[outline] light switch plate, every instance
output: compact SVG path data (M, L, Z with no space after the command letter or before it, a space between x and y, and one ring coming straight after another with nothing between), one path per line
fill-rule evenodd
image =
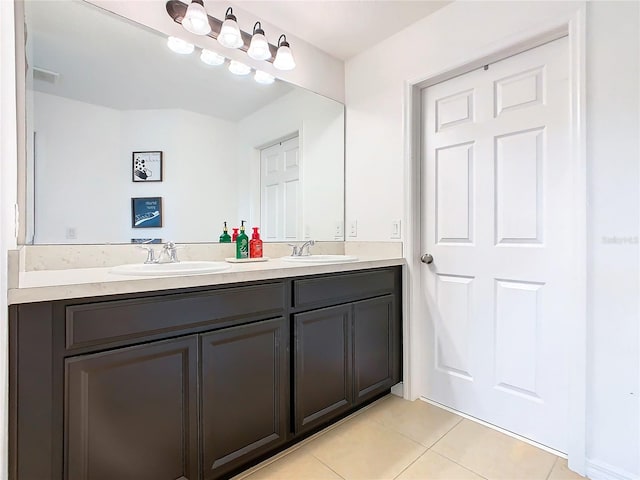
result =
M392 220L391 227L391 233L390 238L393 239L400 239L401 237L401 220Z
M350 222L349 237L357 237L357 222L358 221L354 220Z

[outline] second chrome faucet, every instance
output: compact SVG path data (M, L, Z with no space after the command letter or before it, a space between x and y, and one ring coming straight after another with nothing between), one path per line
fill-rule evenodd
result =
M294 244L287 244L293 248L291 256L307 256L311 255L310 251L310 247L315 244L314 240L308 240L299 246Z
M175 243L170 241L164 244L158 256L156 258L156 251L152 247L146 246L138 246L138 247L147 251L147 257L144 263L147 264L172 263L178 263L179 261L177 254L177 247Z

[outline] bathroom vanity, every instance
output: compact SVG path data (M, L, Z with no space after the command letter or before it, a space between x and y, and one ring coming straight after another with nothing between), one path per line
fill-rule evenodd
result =
M318 267L291 267L277 270L260 280L233 282L233 273L224 273L225 283L211 282L212 275L201 276L201 286L18 303L10 306L10 458L11 478L18 480L69 479L195 480L227 477L312 433L383 394L401 379L401 261L343 265Z

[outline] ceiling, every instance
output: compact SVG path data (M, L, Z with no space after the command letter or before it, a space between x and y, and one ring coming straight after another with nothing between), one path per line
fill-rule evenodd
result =
M236 121L294 90L293 86L279 81L269 86L258 85L249 77L238 78L223 67L208 67L198 60L198 53L182 57L168 50L165 36L106 12L86 2L73 1L32 0L26 3L29 60L30 66L54 72L59 75L52 81L38 75L34 77L33 87L40 91L121 110L164 108L179 108ZM343 0L235 0L233 4L263 20L306 41L338 59L348 59L447 4L443 1ZM210 13L221 5L228 5L228 0L205 0ZM165 0L150 0L163 6Z
M452 2L450 1L420 0L299 0L235 0L234 4L262 19L266 22L273 24L317 47L336 58L346 60L389 37L415 22ZM273 44L277 39L269 39ZM205 5L213 2L208 0Z

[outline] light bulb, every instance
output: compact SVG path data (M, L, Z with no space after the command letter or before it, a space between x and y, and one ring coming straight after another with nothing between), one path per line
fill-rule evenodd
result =
M264 32L261 27L260 22L256 22L254 26L253 33L249 48L247 54L252 58L258 60L265 60L270 58L271 54L268 42L265 36Z
M238 27L236 18L232 13L232 8L229 7L217 38L218 42L223 46L229 48L238 48L244 45L239 27Z
M179 38L172 36L168 38L167 44L170 49L176 53L181 54L191 54L194 50L194 45L183 40Z
M274 83L275 79L275 77L263 71L259 70L255 72L254 78L257 83L268 85Z
M250 73L251 69L252 68L240 62L233 60L230 63L228 68L230 72L236 75L246 75Z
M191 4L188 7L184 18L182 21L182 26L189 32L199 35L207 35L211 30L208 18L208 16L203 4L203 0L192 0Z
M204 63L209 65L214 66L222 65L225 61L225 57L217 53L207 49L203 49L199 59Z
M295 68L295 62L292 55L289 44L286 40L284 33L280 38L278 43L278 47L275 59L273 63L274 67L280 70L291 70Z

